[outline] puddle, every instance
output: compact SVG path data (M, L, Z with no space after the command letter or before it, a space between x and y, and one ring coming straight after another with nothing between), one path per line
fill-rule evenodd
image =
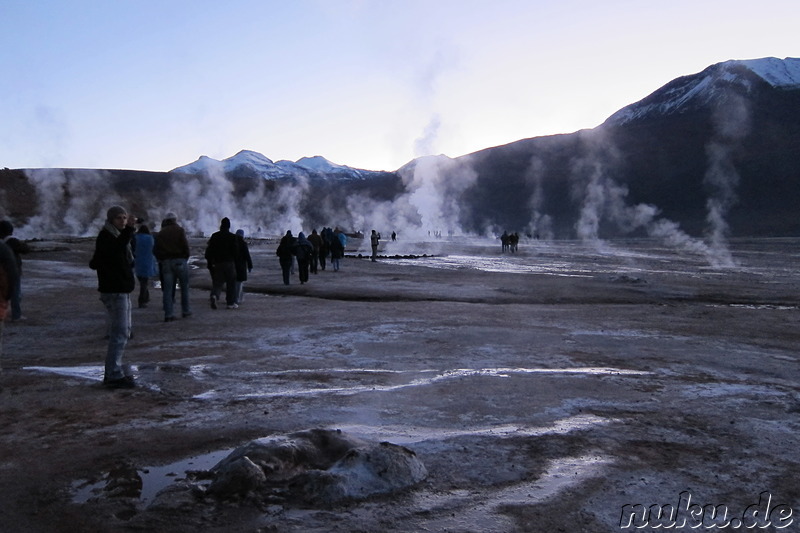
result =
M800 309L800 306L792 305L763 304L709 304L708 307L723 308L721 307L755 310L796 310Z
M454 438L475 436L500 438L526 436L540 436L550 434L564 434L620 421L616 419L603 418L593 415L578 415L556 421L552 426L540 427L530 427L514 425L507 425L461 429L429 428L398 426L377 426L355 425L330 427L370 440L386 441L405 446L430 441L441 441ZM146 505L152 502L158 492L176 482L185 479L189 471L207 471L231 453L234 447L194 456L161 466L150 466L137 470L142 482L142 487L139 500L142 504ZM95 498L102 498L108 479L104 479L99 481L79 480L71 483L72 503L86 503ZM586 466L578 465L575 459L565 460L548 475L562 484L572 479L564 474L580 468L586 470ZM531 488L517 488L504 490L498 498L505 503L518 497L523 492L531 493ZM550 491L558 489L561 485L553 481L536 488L541 494L545 487ZM542 485L542 478L532 485ZM599 464L595 458L594 465Z
M104 367L96 365L94 366L60 367L45 367L39 366L23 367L23 370L35 371L55 374L70 377L74 377L86 379L94 381L102 381L104 376ZM133 371L138 369L134 366L132 366Z
M444 371L428 377L414 379L406 383L387 385L370 384L345 387L330 387L302 388L294 384L275 385L271 386L269 391L259 391L243 394L236 397L243 399L300 396L314 396L331 394L344 395L354 395L364 393L387 392L416 387L427 386L449 380L478 376L506 378L516 374L622 375L637 376L650 374L650 372L614 368L598 367L584 367L580 368L494 368L472 369L456 369ZM214 390L193 396L197 399L212 399L217 397L222 393ZM309 370L297 370L295 371L281 371L282 376L296 372L309 372ZM329 370L317 369L313 373L324 374ZM271 371L259 374L264 376L275 375ZM434 371L422 371L414 374L432 373ZM378 369L373 371L381 373L388 371ZM251 373L252 376L260 373ZM354 370L345 370L349 372Z
M53 367L35 366L23 367L22 370L35 371L85 379L93 381L102 381L104 376L104 366L96 365L91 366L61 367ZM141 374L146 374L163 370L169 372L184 371L189 375L198 379L202 378L210 366L202 363L185 367L180 367L176 365L146 365L142 366L132 365L128 365L128 368L137 375Z
M375 440L387 440L396 444L409 445L432 440L443 440L461 437L484 436L498 437L498 438L527 436L539 436L553 434L564 434L574 431L582 430L619 421L615 419L604 418L593 415L578 415L556 421L553 425L545 427L522 426L510 424L506 425L467 429L426 428L410 426L379 426L357 425L338 426L330 429L340 429L347 433Z
M203 471L208 470L231 453L232 449L225 449L195 456L162 466L152 466L141 469L138 473L142 480L142 488L139 500L144 504L150 503L155 497L158 492L175 482L184 479L188 471ZM107 479L96 482L90 482L86 480L80 480L72 483L73 503L85 503L94 498L103 497L103 489L107 483Z
M467 531L497 531L498 524L507 524L502 530L515 530L514 524L503 511L503 507L512 506L528 506L545 502L557 496L564 491L601 475L607 466L613 463L613 458L598 454L584 454L586 455L564 457L552 460L539 478L532 482L517 484L498 490L490 486L485 489L478 488L470 491L458 490L445 493L420 492L415 495L413 507L436 513L445 510L450 510L451 517L427 523L438 530L450 530L454 519Z

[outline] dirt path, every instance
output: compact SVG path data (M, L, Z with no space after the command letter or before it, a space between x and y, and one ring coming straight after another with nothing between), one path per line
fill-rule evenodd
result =
M800 441L799 275L781 263L774 278L748 273L653 273L644 280L598 275L575 277L423 268L394 262L346 259L341 272L322 271L307 285L283 286L271 242L253 244L256 266L241 309L212 311L207 304L208 276L203 268L192 272L193 317L164 324L156 289L149 309L134 309L134 335L125 357L134 367L141 387L128 391L102 389L104 315L87 262L92 240L35 243L38 251L26 258L23 307L28 320L5 324L0 399L0 531L617 531L625 504L678 504L681 492L691 493L692 503L724 505L738 517L767 490L773 507L784 503L795 512L788 532L800 524ZM359 436L406 445L425 463L429 477L418 486L398 494L324 509L273 501L173 500L168 507L152 505L153 496L111 497L101 490L109 473L126 464L145 475L145 488L171 484L185 477L190 457L229 450L250 440L318 427L337 428ZM797 261L778 248L766 261ZM167 476L156 467L182 461Z

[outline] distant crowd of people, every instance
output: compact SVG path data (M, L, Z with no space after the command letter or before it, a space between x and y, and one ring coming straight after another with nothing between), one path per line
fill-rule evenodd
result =
M511 253L515 253L518 251L519 235L517 232L510 234L506 231L500 237L502 248L502 253L510 252Z
M136 279L139 283L138 307L147 307L150 301L150 281L156 274L160 278L165 323L175 321L176 295L180 288L180 308L183 319L192 316L189 294L189 265L190 251L186 232L178 223L176 213L167 213L157 233L152 233L146 224L140 223L136 230L137 218L120 206L112 206L107 212L106 220L96 240L94 253L89 266L97 271L98 289L109 318L108 343L105 361L104 384L111 388L135 388L135 380L122 361L125 347L131 333L131 305L129 296L135 289ZM207 242L204 255L211 278L210 308L221 308L223 293L225 309L237 310L244 300L244 284L253 268L253 261L242 229L232 233L230 219L225 217ZM281 239L276 251L281 269L284 284L288 285L296 262L300 284L309 282L309 274L317 274L319 268L325 271L328 258L333 271L339 271L347 243L347 236L338 228L325 227L318 234L315 228L308 237L302 231L295 238L289 230ZM380 235L373 230L371 241L373 262L376 257Z
M131 295L139 284L137 303L140 309L150 305L152 280L157 276L160 281L164 322L174 322L179 304L182 319L193 315L189 293L190 247L186 232L174 212L168 212L163 219L158 232L152 232L147 224L117 204L107 210L106 219L96 238L94 250L88 266L96 272L101 300L107 312L107 345L104 366L103 384L110 388L132 388L136 386L135 379L127 365L123 364L124 351L132 331L132 312ZM204 255L211 279L210 308L217 309L224 305L226 309L237 309L244 300L244 285L253 269L253 262L243 229L232 233L230 219L225 217L207 242ZM329 266L336 272L340 270L348 239L346 234L338 228L324 227L319 233L314 228L308 236L302 231L295 238L290 230L281 238L276 251L284 284L289 285L296 264L300 284L308 283L310 275ZM31 251L27 244L13 237L13 225L4 219L0 224L0 354L2 354L2 325L7 316L13 321L24 320L21 309L22 286L21 282L22 264L21 256ZM381 235L374 230L370 236L371 260L376 261ZM396 233L392 232L392 240L396 240ZM176 302L179 290L180 300Z

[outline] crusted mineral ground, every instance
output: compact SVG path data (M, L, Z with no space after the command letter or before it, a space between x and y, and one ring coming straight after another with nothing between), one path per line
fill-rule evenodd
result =
M251 241L255 265L240 309L213 311L208 304L209 275L201 261L204 241L193 238L192 317L165 324L157 288L148 308L133 310L134 333L125 355L140 385L134 390L107 390L101 385L105 318L89 263L93 239L54 239L31 242L35 250L25 258L23 311L28 320L5 324L0 385L0 530L5 532L238 531L490 531L616 531L625 523L625 510L676 505L690 493L692 504L724 505L738 519L768 491L772 510L783 504L795 511L791 531L800 521L800 359L798 240L779 239L732 242L733 266L709 266L708 258L642 241L587 244L523 242L517 255L501 254L499 243L460 240L385 246L382 260L357 259L360 243L352 242L340 272L321 271L305 285L283 286L272 240ZM247 455L237 466L243 474L223 491L215 465L250 442L274 442L312 430L341 435L363 445L335 468L367 486L366 470L347 462L384 442L413 456L424 469L388 492L339 493L322 467L312 480L302 472L283 473L296 483L263 485L268 473L280 473L276 461ZM781 509L766 516L778 524Z

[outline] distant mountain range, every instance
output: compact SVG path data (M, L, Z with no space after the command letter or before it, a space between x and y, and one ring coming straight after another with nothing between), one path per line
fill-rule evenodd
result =
M548 238L608 238L622 236L650 236L677 242L702 241L709 246L735 236L800 236L800 81L800 59L762 59L717 63L697 74L678 78L636 103L619 110L598 127L569 134L530 138L456 158L437 156L418 158L394 172L375 172L335 164L320 156L274 162L260 153L244 150L222 161L204 157L166 173L119 170L33 169L0 171L0 206L15 223L33 233L92 233L108 202L121 202L156 225L167 210L180 211L183 223L194 232L212 232L223 215L253 233L271 235L334 224L352 230L460 233L495 235L507 230Z

